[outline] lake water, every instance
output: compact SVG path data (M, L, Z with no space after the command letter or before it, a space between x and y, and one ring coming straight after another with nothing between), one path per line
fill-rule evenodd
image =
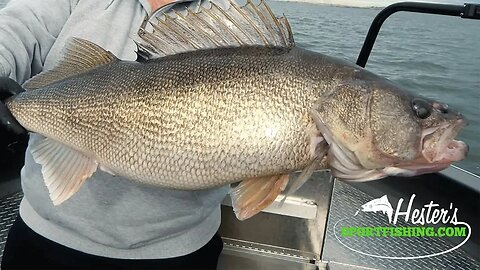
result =
M480 21L433 15L406 13L402 12L394 15L386 21L380 33L366 68L392 80L410 90L446 103L464 114L470 125L458 136L471 147L468 157L456 165L480 175ZM270 5L277 14L285 14L290 21L297 46L349 60L355 62L371 22L380 9L373 9L338 7L296 2L276 2L270 1ZM0 0L0 8L9 1Z

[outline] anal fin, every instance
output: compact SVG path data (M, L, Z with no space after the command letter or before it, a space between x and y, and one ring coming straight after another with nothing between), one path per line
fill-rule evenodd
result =
M278 175L254 178L248 179L241 182L235 187L230 192L233 208L236 215L239 220L244 220L249 218L260 212L260 211L269 206L284 189L287 185L289 180L289 174Z
M31 150L34 160L42 166L42 173L44 180L49 192L50 197L54 205L58 205L73 196L80 188L86 179L90 177L97 169L98 165L96 161L69 147L48 138L44 138L33 145Z

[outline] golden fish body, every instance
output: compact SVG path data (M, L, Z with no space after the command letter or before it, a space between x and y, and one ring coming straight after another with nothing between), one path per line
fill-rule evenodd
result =
M180 54L151 61L144 64L117 61L45 87L25 92L16 97L7 105L18 121L29 130L43 135L75 149L98 162L106 170L144 183L173 188L188 189L201 189L261 176L282 174L305 168L313 157L311 141L316 136L313 122L307 112L335 78L326 75L324 80L320 80L323 68L342 67L333 62L323 65L328 60L321 55L298 49L287 49L251 47L210 50Z

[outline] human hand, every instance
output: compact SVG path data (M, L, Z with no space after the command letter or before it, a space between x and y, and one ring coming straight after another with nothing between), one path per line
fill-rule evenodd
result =
M0 77L0 126L4 127L8 130L14 133L19 134L26 133L26 131L16 120L12 115L4 103L6 99L12 96L20 93L25 90L16 82L10 78L6 77Z

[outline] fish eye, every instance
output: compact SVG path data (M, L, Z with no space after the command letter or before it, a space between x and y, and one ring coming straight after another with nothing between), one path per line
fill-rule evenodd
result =
M416 116L422 119L426 119L427 118L431 115L432 109L432 105L430 104L426 101L422 99L416 98L414 98L411 103L413 111L415 112Z

